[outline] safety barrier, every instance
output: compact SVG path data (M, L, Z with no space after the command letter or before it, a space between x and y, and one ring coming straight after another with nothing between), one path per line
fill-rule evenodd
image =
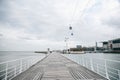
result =
M31 57L23 58L10 61L0 63L0 80L10 80L19 74L26 70L39 61L45 57L46 56L33 56Z
M85 67L99 74L104 77L105 77L110 80L120 80L120 61L114 60L105 59L95 58L88 56L87 56L83 54L78 55L72 54L64 54L62 55L72 60Z

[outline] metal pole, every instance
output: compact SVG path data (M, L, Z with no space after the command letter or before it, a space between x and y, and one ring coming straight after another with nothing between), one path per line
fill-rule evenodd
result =
M70 38L65 38L66 46L66 51L68 54L68 39Z
M83 66L85 66L85 63L83 55L82 56L83 62Z
M6 71L5 76L5 80L7 80L8 70L8 63L6 63Z
M79 64L81 64L81 58L79 55L80 58L77 60L79 60Z
M27 68L29 68L29 60L27 60Z
M93 60L94 59L90 58L91 70L95 71L94 70L93 65Z
M118 70L119 80L120 80L120 70Z
M14 78L16 75L16 66L15 64L14 73Z
M105 68L106 78L109 79L109 77L107 69L107 61L105 59Z
M22 58L20 61L20 74L22 71Z
M97 66L97 73L99 73L98 63Z

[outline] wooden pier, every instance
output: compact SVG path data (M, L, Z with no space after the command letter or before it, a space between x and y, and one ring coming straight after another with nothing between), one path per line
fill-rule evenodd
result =
M58 53L52 53L49 55L41 61L40 61L36 64L31 67L27 70L14 78L11 80L107 80L107 79L95 73L80 65L79 65L76 63L70 60Z

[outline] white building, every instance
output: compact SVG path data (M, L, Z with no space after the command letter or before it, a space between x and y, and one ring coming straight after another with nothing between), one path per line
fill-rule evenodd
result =
M116 39L103 42L103 47L105 51L110 52L120 52L120 38Z
M106 41L101 43L103 43L103 46L104 50L108 50L108 42Z

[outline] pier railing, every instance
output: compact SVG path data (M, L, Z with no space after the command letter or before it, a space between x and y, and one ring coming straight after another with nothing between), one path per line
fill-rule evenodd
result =
M34 57L30 57L18 59L10 61L0 63L0 80L10 80L22 72L26 70L39 61L45 57L46 56L32 56Z
M104 59L100 59L98 55L98 58L89 57L83 54L79 55L66 54L62 55L72 60L85 67L99 74L104 77L105 77L110 80L120 80L120 61L114 60Z

